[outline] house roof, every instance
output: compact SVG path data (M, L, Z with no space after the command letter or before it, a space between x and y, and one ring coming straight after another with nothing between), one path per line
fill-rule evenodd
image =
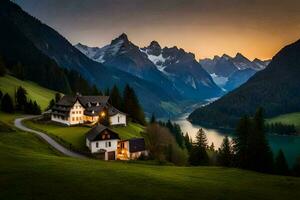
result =
M127 140L129 141L129 149L130 153L138 152L143 151L145 151L145 143L144 138L135 138Z
M97 125L91 129L91 130L86 133L86 138L90 141L110 140L115 139L120 139L118 134L112 130L105 126L101 124L97 123Z
M68 116L71 109L76 102L78 100L81 105L87 109L87 115L94 116L98 115L99 113L108 103L109 96L85 96L77 95L73 96L69 95L64 95L59 101L59 102L54 105L52 109L52 113L55 114L66 116ZM94 113L93 110L93 109L90 108L94 108Z
M99 105L106 105L108 102L109 96L78 96L78 99L83 106L87 107L96 106L98 102Z
M77 95L73 96L69 95L66 95L62 97L56 105L66 106L71 107L74 105L77 100L85 107L89 107L93 106L94 103L96 107L97 102L100 105L106 105L108 101L109 97L110 96L85 96Z
M109 116L113 116L119 113L126 115L126 114L120 111L114 107L113 106L109 106L108 112Z

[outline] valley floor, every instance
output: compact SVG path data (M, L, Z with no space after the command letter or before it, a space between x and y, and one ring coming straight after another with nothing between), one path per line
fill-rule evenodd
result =
M109 162L94 160L83 160L65 157L56 152L43 141L35 136L29 133L18 131L14 131L4 128L11 126L15 115L5 116L1 112L1 123L5 124L5 127L1 129L0 138L0 199L65 199L89 199L190 199L298 199L300 196L300 179L298 178L275 176L234 169L215 167L186 167L164 166L155 165L148 163Z

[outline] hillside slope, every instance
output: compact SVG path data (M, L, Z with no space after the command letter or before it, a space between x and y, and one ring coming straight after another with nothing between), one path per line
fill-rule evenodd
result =
M244 84L240 87L224 96L210 105L196 110L189 116L189 120L194 123L198 123L206 125L217 126L229 126L233 127L239 118L243 115L252 115L258 107L262 106L265 110L266 117L271 117L285 113L298 112L300 111L300 77L300 39L298 41L285 47L276 54L267 68L257 73Z
M152 165L143 163L109 162L93 160L82 160L63 157L54 152L43 142L29 133L19 132L1 132L0 137L0 172L1 176L0 187L0 199L41 199L45 200L50 199L64 200L95 199L202 199L262 199L266 200L287 199L297 199L299 196L300 178L295 178L266 175L252 172L235 169L230 169L215 167L181 167Z
M35 83L27 81L23 81L11 76L8 75L4 77L0 77L0 89L3 93L7 93L11 95L13 98L16 89L20 86L21 86L26 89L27 93L28 93L27 97L35 101L37 101L43 111L48 105L50 100L54 98L56 92L52 90L47 89Z

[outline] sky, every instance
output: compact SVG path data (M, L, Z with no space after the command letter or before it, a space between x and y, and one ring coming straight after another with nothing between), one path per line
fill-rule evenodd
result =
M215 55L221 55L225 53L232 56L239 52L251 59L257 58L266 59L272 58L283 46L300 39L300 0L83 0L13 0L25 10L59 32L73 44L80 43L92 46L102 47L122 33L126 33L131 41L141 47L147 46L151 41L155 40L159 42L161 46L177 46L195 54L197 58L213 57Z

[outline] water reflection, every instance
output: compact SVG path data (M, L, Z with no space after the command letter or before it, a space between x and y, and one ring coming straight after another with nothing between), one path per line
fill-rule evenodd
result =
M300 157L300 137L298 136L286 136L272 135L268 135L267 137L270 145L275 155L281 148L283 150L288 161L290 165L291 166L294 162L299 155ZM188 133L190 137L194 140L197 132L200 128L203 128L203 129L206 133L209 145L213 142L216 149L219 148L222 143L222 141L226 134L232 139L233 135L233 134L228 131L204 128L200 126L192 124L187 120L186 119L188 115L183 116L173 120L172 121L180 125L181 128L183 133Z

